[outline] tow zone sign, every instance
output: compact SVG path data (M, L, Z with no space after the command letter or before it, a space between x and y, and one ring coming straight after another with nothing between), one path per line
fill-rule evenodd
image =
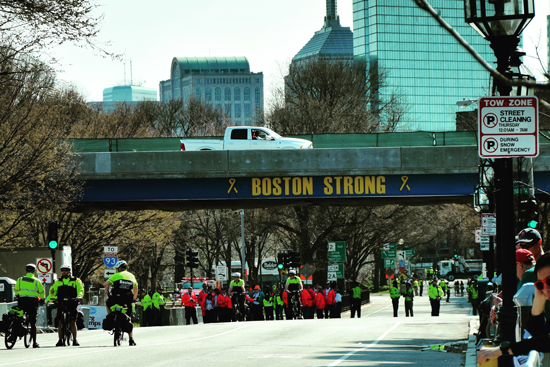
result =
M533 96L523 96L521 97L482 97L479 102L479 143L479 156L483 158L535 157L539 155L538 130L538 99Z

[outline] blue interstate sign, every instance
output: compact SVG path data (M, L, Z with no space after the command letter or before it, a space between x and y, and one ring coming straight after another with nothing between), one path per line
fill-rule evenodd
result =
M164 200L255 199L321 198L372 197L460 196L473 194L478 179L477 174L441 174L439 175L385 175L363 176L306 176L256 177L171 179L89 180L85 183L82 201L119 201Z
M118 259L118 258L117 254L104 254L103 261L104 263L108 268L112 268L117 263Z

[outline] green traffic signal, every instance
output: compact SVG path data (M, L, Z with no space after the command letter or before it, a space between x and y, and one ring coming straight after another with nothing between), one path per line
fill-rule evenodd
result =
M538 224L537 221L533 220L532 220L530 221L529 221L527 225L530 228L534 228L532 229L536 228L537 224Z
M278 269L283 269L283 264L279 264L277 265Z
M58 242L53 240L48 243L50 244L48 244L50 249L57 249L58 245Z

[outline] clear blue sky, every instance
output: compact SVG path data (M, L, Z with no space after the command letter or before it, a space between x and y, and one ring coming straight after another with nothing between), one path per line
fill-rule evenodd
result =
M109 51L123 55L126 62L126 83L130 83L130 58L132 62L133 81L158 90L159 81L169 79L170 64L173 57L229 56L244 56L248 58L252 72L264 72L265 92L268 104L272 88L281 83L285 68L293 57L322 26L326 11L325 0L279 0L275 1L257 0L144 0L99 0L98 14L104 14L101 31L98 40L99 44L110 42L104 47ZM102 101L102 89L124 83L124 62L98 56L93 50L65 45L51 51L51 55L60 59L61 64L59 78L74 85L90 101ZM524 47L530 56L535 54L530 39L537 40L540 32L543 38L539 46L547 66L546 19L550 5L548 0L535 0L537 15L525 32ZM338 12L342 25L353 29L352 0L338 0ZM525 61L534 73L539 68L538 63L526 56Z

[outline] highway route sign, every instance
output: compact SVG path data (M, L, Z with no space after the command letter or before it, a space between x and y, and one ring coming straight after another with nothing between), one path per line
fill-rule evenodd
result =
M478 122L479 138L478 145L480 157L485 158L537 157L539 153L539 145L538 136L539 132L538 121L538 99L534 96L515 96L513 97L484 97L479 100L479 117Z
M105 265L109 268L113 268L114 266L118 261L118 257L116 253L115 254L109 253L105 253L103 257L103 261Z

